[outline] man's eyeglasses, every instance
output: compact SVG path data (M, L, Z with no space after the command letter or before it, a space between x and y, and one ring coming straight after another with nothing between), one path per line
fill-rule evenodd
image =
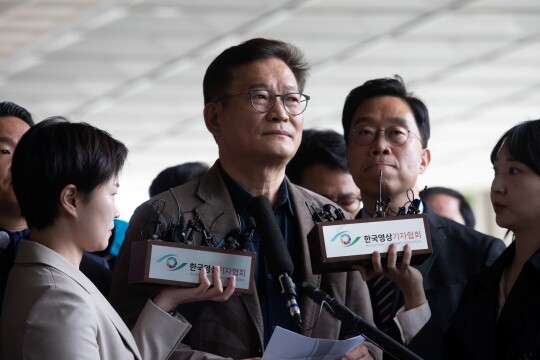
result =
M421 139L409 130L405 128L397 126L393 126L383 130L376 130L372 128L368 127L362 127L356 128L351 131L350 136L358 145L365 146L369 145L373 143L377 137L377 133L383 132L385 137L386 141L392 145L397 146L401 146L405 144L409 138L410 134L411 134L419 140Z
M249 90L249 91L242 93L221 97L215 101L218 101L236 96L244 95L248 95L252 106L254 110L260 113L265 113L271 110L275 104L277 97L281 97L283 108L289 115L294 116L302 114L305 110L310 99L310 96L300 93L290 93L279 95L273 93L267 90Z

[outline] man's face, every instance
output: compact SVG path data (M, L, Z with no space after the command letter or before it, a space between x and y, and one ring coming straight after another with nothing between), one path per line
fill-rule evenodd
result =
M241 66L236 71L226 95L243 94L220 101L207 104L205 108L205 120L208 128L214 136L218 145L220 158L229 161L244 161L248 164L286 164L294 155L300 144L303 124L303 114L294 116L285 112L281 98L277 98L273 107L267 113L259 113L252 107L248 93L249 90L266 90L279 95L295 92L299 92L298 85L294 75L288 66L279 59L272 58L254 62Z
M18 208L17 202L13 191L11 177L11 167L13 154L16 146L23 134L30 128L29 125L20 119L12 116L7 116L5 117L0 117L0 201L2 209L6 209L10 210L16 207Z
M326 197L339 205L345 210L355 216L361 208L360 191L354 182L350 173L344 172L338 168L330 167L324 164L316 164L305 169L302 175L302 179L299 185Z
M465 226L465 221L460 211L460 201L455 197L445 194L434 194L425 199L426 204L437 214L441 216L455 221Z
M429 164L430 158L429 150L422 148L419 131L413 114L407 103L400 98L389 96L382 96L369 99L360 104L353 116L350 129L350 135L347 154L351 174L361 191L364 202L372 202L379 198L379 181L381 170L383 174L382 196L383 202L387 196L392 198L392 207L399 207L404 206L407 199L407 190L412 189L418 196L416 183L419 174L423 173ZM411 132L403 145L393 145L386 139L383 131L391 128L400 129L406 133ZM354 138L355 130L362 129L376 132L374 141L368 145L360 145L356 143Z

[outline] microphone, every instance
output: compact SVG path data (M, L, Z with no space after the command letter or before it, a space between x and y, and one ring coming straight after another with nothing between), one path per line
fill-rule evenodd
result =
M162 221L158 220L154 220L156 221L152 221L152 233L151 237L154 239L157 239L161 237L161 231Z
M293 273L294 267L280 229L275 220L274 214L268 199L264 196L259 196L252 199L251 207L259 234L260 242L266 258L271 275L280 282L281 292L285 297L287 301L287 306L292 317L297 324L302 324L300 309L296 300L297 296L295 286L290 276Z
M305 202L306 207L307 207L309 212L310 212L313 222L314 220L315 225L319 223L323 222L323 220L321 216L318 212L313 206L314 205L309 205L307 204L309 203Z
M255 220L251 217L246 218L246 224L244 229L240 232L239 237L239 245L238 250L245 250L248 246L253 240L253 237L256 226Z
M409 206L407 214L417 214L420 212L420 208L421 200L419 199L414 199Z
M381 347L383 350L396 359L405 360L421 360L421 358L383 332L379 330L373 325L367 322L362 318L337 300L318 288L306 282L302 282L299 286L300 291L322 306L334 316L340 320L345 326L356 329L366 337Z
M327 311L343 322L344 325L350 328L356 328L358 322L364 321L361 317L342 304L337 299L333 298L318 288L306 282L302 282L299 287L300 291L301 291L317 303L324 306Z
M344 220L346 220L345 216L342 210L338 208L337 208L333 205L329 204L325 204L324 206L323 204L323 211L327 214L328 214L329 221ZM332 214L332 209L334 209L334 211Z

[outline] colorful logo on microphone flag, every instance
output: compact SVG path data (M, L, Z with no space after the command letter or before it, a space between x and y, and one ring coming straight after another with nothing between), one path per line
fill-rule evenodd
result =
M359 236L354 239L350 236L348 231L342 231L338 233L331 239L331 243L332 242L338 241L343 247L350 247L354 245L361 237Z
M163 263L167 269L167 270L172 271L176 271L181 269L187 265L187 263L179 263L176 257L176 255L172 254L168 254L161 257L156 261L159 263Z

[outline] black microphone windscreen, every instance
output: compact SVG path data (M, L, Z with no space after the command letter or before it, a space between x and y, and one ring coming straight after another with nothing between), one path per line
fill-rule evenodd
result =
M268 199L264 196L259 196L252 199L251 208L257 228L261 244L270 272L273 276L277 276L286 272L290 275L293 273L294 267L284 239L280 229L275 219L273 211Z

